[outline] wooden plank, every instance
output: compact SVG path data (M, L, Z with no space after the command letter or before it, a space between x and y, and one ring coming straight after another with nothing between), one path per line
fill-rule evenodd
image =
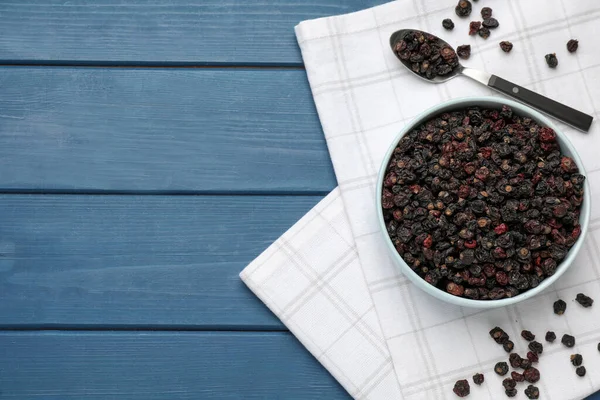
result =
M13 0L0 2L0 57L6 63L40 63L151 64L157 65L174 64L186 64L199 65L219 63L250 64L276 64L301 65L301 59L293 29L296 24L303 20L350 12L387 2L389 0L323 0L308 3L303 0L272 0L257 2L241 0L232 0L225 3L220 0L136 0L124 2L120 0L82 0L76 1Z
M0 328L14 327L97 328L137 328L234 329L285 330L284 326L246 287L238 277L239 272L321 199L316 196L196 196L29 195L0 195Z
M98 333L88 332L0 332L0 393L2 400L40 398L47 400L124 398L145 400L174 398L181 399L343 399L351 399L328 372L288 333L275 333L143 332Z
M64 68L63 68L4 67L0 69L2 92L0 99L0 159L2 163L0 190L154 192L188 192L289 193L304 192L325 194L335 187L335 177L304 71L298 70Z

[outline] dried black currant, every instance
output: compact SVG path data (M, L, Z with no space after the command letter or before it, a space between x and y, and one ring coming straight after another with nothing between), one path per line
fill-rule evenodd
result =
M446 30L450 30L454 29L454 23L451 19L447 18L442 21L442 25Z
M584 366L580 366L576 368L576 374L580 377L584 377L586 374L586 368Z
M457 47L457 51L456 52L458 56L459 57L463 59L467 59L470 57L471 53L471 46L469 45L462 45ZM466 247L466 242L465 245Z
M502 382L503 387L506 389L512 389L516 387L516 384L517 382L511 378L505 378Z
M499 26L499 22L494 18L490 17L491 18L484 19L482 23L483 26L490 29L494 29L498 27Z
M483 19L488 19L492 17L492 14L493 10L489 7L483 7L481 10L481 15Z
M517 353L513 353L509 355L509 360L511 367L516 368L520 368L523 360Z
M577 51L578 47L578 40L577 40L572 39L567 42L567 50L571 53Z
M455 8L455 10L456 14L460 17L466 17L470 15L472 10L472 5L470 1L466 0L460 0Z
M514 348L514 344L512 341L508 340L503 344L503 348L507 353L511 353Z
M470 386L467 380L458 380L455 384L453 390L454 393L459 397L465 397L469 395L470 393Z
M535 339L535 335L531 332L527 330L523 330L521 333L521 335L524 339L528 341L532 341Z
M547 65L551 68L556 68L558 64L558 60L555 53L550 53L545 56L545 58Z
M418 31L410 31L405 34L394 45L393 49L397 56L403 61L410 64L412 71L427 79L432 79L439 75L444 76L453 71L459 64L458 57L455 51L435 36ZM413 209L420 214L404 214L404 207L408 206L414 193L392 193L391 197L386 199L382 204L384 209L391 209L394 220L402 222L412 221L416 218L421 220L428 217L427 203L415 209L411 206L407 211ZM386 188L400 188L402 184L407 182L406 178L413 176L405 172L405 176L396 176L386 180ZM401 241L406 244L411 240L410 236L404 236ZM394 210L394 206L400 208ZM428 191L424 193L432 194Z
M536 386L530 385L525 389L525 391L524 392L528 399L539 399L539 390Z
M545 336L545 340L548 342L553 343L556 338L556 334L552 331L548 331Z
M558 315L563 315L566 310L567 306L565 302L563 300L559 299L560 300L555 301L553 305L554 313Z
M572 348L575 344L575 339L573 336L566 334L564 334L561 340L561 343L567 347Z
M491 33L490 29L486 27L481 27L478 32L479 36L483 38L484 39L488 39Z
M571 363L575 366L579 366L582 364L583 360L582 356L579 354L572 354L570 357Z
M515 371L512 371L511 374L512 379L516 382L523 382L524 380L524 378L522 374Z
M478 374L473 375L473 382L478 385L481 385L484 381L484 375L480 373L476 373Z
M506 374L508 371L508 364L505 362L499 362L495 365L494 370L497 374L501 376L506 375Z
M528 367L523 373L524 379L529 382L531 383L535 383L540 380L540 375L539 370L533 367Z
M511 42L507 41L501 41L500 44L501 49L505 52L507 53L511 51L513 47L513 45Z
M506 389L505 392L506 396L511 398L516 396L517 395L517 391L516 388L511 388L513 389Z
M539 361L539 357L537 352L531 351L530 350L527 354L527 359L532 363L536 363Z
M594 300L582 293L578 293L576 297L576 301L581 305L586 308L591 307L593 304Z
M543 350L543 345L540 343L536 341L533 341L529 343L529 346L528 346L531 351L537 354L542 354Z
M471 21L469 25L469 35L474 35L478 33L478 32L481 28L481 22L479 21Z

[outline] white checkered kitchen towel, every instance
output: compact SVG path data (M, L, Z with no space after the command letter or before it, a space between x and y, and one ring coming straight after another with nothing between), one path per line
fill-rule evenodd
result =
M470 43L474 51L465 65L486 70L600 118L600 56L597 39L600 35L600 4L595 0L482 0L474 4L472 16L464 20L455 16L453 0L399 0L357 13L301 22L295 29L339 186L243 271L240 277L355 399L453 399L453 382L484 371L487 381L480 388L472 385L471 398L482 399L502 398L501 378L491 371L496 362L508 358L506 352L489 338L488 331L498 324L514 339L516 351L524 355L527 344L518 337L521 329L530 329L543 338L545 330L554 330L560 338L564 332L577 336L577 347L568 350L558 342L546 346L539 367L542 377L538 385L543 399L580 399L600 389L600 355L596 347L600 339L600 305L587 310L571 302L579 291L594 295L600 294L600 207L593 206L591 230L576 262L554 287L526 303L490 311L465 309L445 304L416 289L393 265L378 231L375 201L376 176L385 151L402 127L423 110L451 98L497 94L466 78L458 78L439 86L422 81L403 68L388 47L390 33L407 27L425 30L447 39L453 46ZM600 126L597 120L587 135L560 124L583 158L594 197L600 196ZM500 24L487 41L477 36L467 36L468 21L477 20L482 6L491 6ZM582 353L588 372L585 378L576 377L568 356L573 352ZM560 318L552 313L552 303L559 297L568 301L568 312ZM556 51L560 63L557 69L547 68L543 55ZM574 55L566 52L566 42L572 38L580 39L580 48ZM503 39L515 43L511 54L503 53L497 44ZM451 32L442 29L441 20L450 17L457 23ZM521 383L518 398L525 398Z

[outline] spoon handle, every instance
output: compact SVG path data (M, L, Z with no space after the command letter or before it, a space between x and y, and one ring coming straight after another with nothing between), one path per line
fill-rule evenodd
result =
M520 86L506 80L495 75L491 75L488 86L511 97L558 119L569 125L586 132L588 131L593 121L593 117L589 115L560 103Z

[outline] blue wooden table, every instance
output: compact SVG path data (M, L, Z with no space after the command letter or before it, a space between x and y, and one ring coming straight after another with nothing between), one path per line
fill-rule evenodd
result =
M239 271L332 189L336 183L293 31L293 25L304 19L349 12L386 2L382 0L271 0L259 2L236 0L78 0L70 1L25 0L0 2L0 399L168 399L348 399L348 395L238 278Z

